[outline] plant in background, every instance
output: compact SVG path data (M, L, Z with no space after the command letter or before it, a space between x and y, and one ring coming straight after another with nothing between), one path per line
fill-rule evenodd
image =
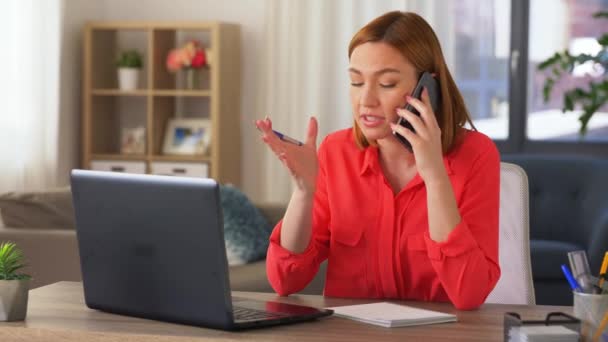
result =
M168 70L174 72L184 69L199 69L205 67L207 64L207 58L205 50L199 41L193 40L188 42L182 47L171 50L167 56L166 65Z
M561 53L557 52L552 56L539 64L538 69L541 70L551 69L551 75L545 80L543 90L543 96L545 103L549 100L551 92L556 82L567 73L571 75L575 67L584 63L590 63L605 76L608 72L608 33L604 33L597 41L601 47L597 53L593 55L584 53L576 55L571 55L567 49ZM577 87L568 91L564 95L564 99L562 112L571 111L578 105L582 108L582 112L578 119L581 123L579 134L583 137L587 131L587 125L592 116L604 105L608 102L608 80L604 77L598 81L589 80L588 89ZM608 18L608 12L598 12L593 15L594 18Z
M17 273L17 271L26 266L23 262L24 258L21 251L14 243L10 242L4 242L0 244L0 280L21 280L28 279L32 278L28 275L20 273Z
M120 68L138 68L136 69L142 68L143 64L143 59L141 54L136 50L127 50L122 52L116 62L116 65Z

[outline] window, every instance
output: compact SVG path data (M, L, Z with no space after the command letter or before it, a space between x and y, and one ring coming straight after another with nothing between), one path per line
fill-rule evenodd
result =
M511 3L507 0L491 0L485 1L463 0L437 3L437 10L447 14L448 19L436 24L438 34L451 71L464 98L475 125L478 130L494 139L506 139L508 135L509 116L508 81L508 66L509 56ZM447 5L448 11L444 10Z
M601 66L587 63L575 67L571 75L565 75L555 85L548 103L543 102L543 85L549 73L536 70L538 64L558 51L568 50L571 54L587 53L595 54L602 49L596 39L608 31L608 19L592 19L593 14L599 11L608 11L608 1L596 0L531 0L529 10L528 80L527 123L526 137L531 140L560 141L580 142L579 130L580 126L579 118L580 110L562 113L563 99L564 93L576 87L586 88L589 80L606 79ZM608 142L608 108L604 108L594 114L589 122L587 133L581 141L585 142Z

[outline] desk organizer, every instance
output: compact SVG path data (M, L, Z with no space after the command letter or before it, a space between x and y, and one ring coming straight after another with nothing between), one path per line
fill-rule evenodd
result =
M504 325L503 342L509 342L509 331L513 328L524 326L541 325L561 325L580 334L581 328L581 321L577 318L561 312L552 312L547 314L545 320L522 320L520 314L513 312L508 312L504 314Z

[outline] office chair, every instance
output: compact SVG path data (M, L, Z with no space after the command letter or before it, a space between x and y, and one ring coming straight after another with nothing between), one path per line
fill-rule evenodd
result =
M514 164L501 162L500 175L499 235L499 262L501 270L501 275L499 281L486 300L486 303L518 304L535 305L535 294L533 284L530 253L529 224L529 207L528 180L525 171L520 167Z

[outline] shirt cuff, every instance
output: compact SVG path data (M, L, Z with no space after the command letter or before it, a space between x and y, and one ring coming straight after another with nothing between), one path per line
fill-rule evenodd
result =
M270 237L270 242L269 249L272 249L272 254L279 260L290 260L294 261L308 259L314 252L314 243L312 243L312 237L306 249L301 253L295 253L288 250L281 246L280 241L282 223L281 219L274 228L272 233Z
M478 247L477 243L469 229L467 224L463 219L448 235L448 237L445 241L437 242L431 239L428 231L424 233L424 238L429 258L432 260L442 261L444 257L453 257L458 256Z

